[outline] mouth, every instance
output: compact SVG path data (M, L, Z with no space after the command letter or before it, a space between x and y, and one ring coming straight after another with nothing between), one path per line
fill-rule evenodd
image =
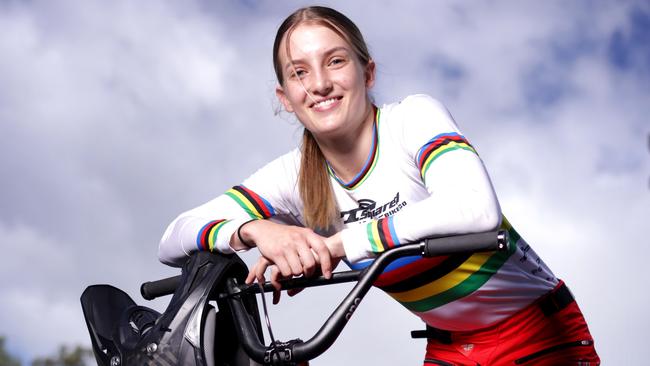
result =
M312 108L316 110L324 110L328 109L334 105L336 103L342 99L342 97L331 97L329 98L323 99L316 102L311 105L310 108Z

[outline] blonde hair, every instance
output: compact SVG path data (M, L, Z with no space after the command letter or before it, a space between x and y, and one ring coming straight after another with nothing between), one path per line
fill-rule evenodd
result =
M316 229L327 229L339 218L339 214L331 184L326 160L312 133L304 128L301 150L302 154L298 180L299 193L304 205L304 217L307 226ZM371 59L367 46L359 29L351 20L341 13L331 8L319 6L312 6L299 9L287 17L278 29L274 43L273 52L273 60L276 76L280 85L284 85L284 77L279 56L280 45L286 33L285 45L289 56L289 39L293 30L300 24L307 22L324 26L335 32L349 44L364 67L370 63Z

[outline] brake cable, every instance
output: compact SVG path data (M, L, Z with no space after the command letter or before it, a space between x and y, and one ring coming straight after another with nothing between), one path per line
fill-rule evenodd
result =
M264 288L262 284L258 282L258 285L260 289L260 293L262 300L262 305L264 313L264 316L271 342L264 355L264 363L272 365L297 365L292 362L292 353L293 345L304 342L300 339L296 339L286 342L276 341L273 334L267 307Z
M263 286L262 283L258 282L258 285L260 289L260 295L261 295L264 314L265 320L267 327L272 343L275 343L275 339L273 334L267 307L265 296L265 291Z

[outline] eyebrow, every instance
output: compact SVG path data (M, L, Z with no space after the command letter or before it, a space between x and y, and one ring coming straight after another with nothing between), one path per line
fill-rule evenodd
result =
M349 54L350 50L346 47L342 46L338 46L327 50L324 54L324 56L328 56L338 51L344 51ZM291 60L286 63L284 68L287 69L291 67L292 65L303 62L302 59L293 59L295 60Z

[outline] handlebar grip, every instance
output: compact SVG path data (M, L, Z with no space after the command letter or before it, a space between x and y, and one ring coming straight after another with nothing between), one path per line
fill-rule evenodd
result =
M154 281L146 282L141 285L140 291L143 298L147 300L152 300L158 297L173 294L176 289L180 283L181 275L171 277Z
M441 255L447 255L472 252L497 251L508 251L508 236L507 231L502 230L498 231L460 235L428 239L425 241L422 253L424 257L431 257Z

